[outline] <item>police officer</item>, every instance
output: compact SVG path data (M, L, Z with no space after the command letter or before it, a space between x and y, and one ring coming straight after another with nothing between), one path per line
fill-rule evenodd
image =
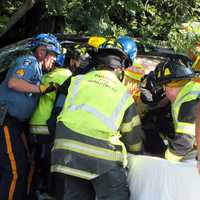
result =
M53 140L53 135L49 133L49 128L48 130L47 122L50 118L56 97L56 91L42 95L39 100L38 104L31 117L29 123L31 138L32 148L32 152L34 159L34 163L32 163L32 170L34 170L33 180L32 182L30 176L29 187L31 186L30 196L32 197L37 195L38 199L43 196L49 197L51 188L50 162L50 151L52 146ZM56 67L51 71L45 74L42 78L42 83L47 84L53 81L59 85L61 85L66 79L70 77L72 73L68 68L64 67L65 55L61 54L56 57Z
M155 70L156 79L159 84L163 86L165 93L167 97L171 102L171 109L173 120L175 132L175 136L168 141L169 143L167 150L165 152L165 158L169 160L180 161L194 159L196 153L194 148L195 140L195 121L197 117L196 112L197 105L200 100L200 83L194 79L192 79L195 75L190 66L187 65L187 63L183 63L180 59L172 59L171 61L163 62L158 65Z
M83 75L72 77L63 109L58 118L55 140L52 152L52 160L51 171L55 173L56 183L56 199L59 200L77 200L81 199L88 200L94 200L96 195L99 200L107 199L114 200L129 200L129 191L126 179L125 167L127 163L127 151L137 153L141 152L141 135L140 120L135 107L133 99L127 89L122 83L123 75L123 69L131 65L133 53L132 48L135 44L132 38L126 36L120 43L121 49L114 45L109 48L100 48L92 54L93 63L96 70L87 73Z
M19 200L26 199L27 173L27 158L25 148L22 137L23 128L23 124L30 116L36 105L39 94L49 92L56 89L55 84L41 84L41 78L43 74L43 71L49 71L54 64L57 54L60 54L60 49L55 43L55 36L48 34L40 34L33 38L30 44L33 51L33 55L26 55L17 58L15 62L10 68L4 80L0 86L1 119L0 134L0 158L1 162L0 167L0 200L13 200L11 199Z

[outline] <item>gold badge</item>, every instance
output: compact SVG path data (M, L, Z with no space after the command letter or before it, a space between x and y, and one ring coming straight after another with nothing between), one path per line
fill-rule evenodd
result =
M21 76L22 76L26 73L25 72L23 69L19 69L16 71L16 75L17 74Z

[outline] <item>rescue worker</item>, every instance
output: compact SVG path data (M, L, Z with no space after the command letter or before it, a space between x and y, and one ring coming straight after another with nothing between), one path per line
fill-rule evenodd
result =
M133 99L127 89L122 83L123 77L123 69L131 65L133 53L132 48L134 42L131 37L127 37L121 44L121 49L115 46L108 48L100 48L91 54L92 60L96 70L87 73L83 75L79 75L71 78L71 82L68 89L66 98L63 109L57 119L57 125L54 145L52 149L51 171L55 174L56 190L56 200L77 200L81 199L88 200L94 200L96 195L99 200L107 199L112 200L129 200L129 190L127 185L125 168L127 163L127 151L134 153L141 153L141 135L140 120L135 107Z
M76 45L72 47L67 49L66 54L65 65L68 66L73 75L83 74L90 70L89 61L90 57L88 53L86 51L86 47L82 47L81 45Z
M178 161L182 161L187 160L194 159L196 152L195 147L195 129L196 111L197 105L200 100L200 84L197 80L193 78L195 74L191 68L187 63L182 63L180 59L172 59L172 60L165 62L160 63L155 69L155 73L156 79L159 84L163 86L165 93L167 97L171 102L171 109L173 120L174 125L175 133L174 137L168 140L168 147L165 153L165 157L167 160Z
M63 84L58 87L56 95L56 99L52 110L51 115L47 122L48 126L48 129L51 135L54 137L55 133L55 132L57 117L60 113L64 104L66 95L67 95L67 89L69 86L72 76L74 76L87 73L88 71L93 70L93 68L90 62L90 56L85 50L84 53L80 53L80 49L78 49L79 47L72 48L66 50L68 51L66 52L64 65L68 67L69 68L71 72L71 76L65 80Z
M26 145L23 141L23 125L28 120L36 105L39 94L43 94L57 89L54 83L48 84L41 84L41 78L43 74L43 70L47 71L51 69L54 64L57 54L60 54L60 50L54 44L53 40L54 36L50 34L38 34L31 42L31 49L33 50L33 54L18 57L9 69L7 74L0 86L0 102L1 106L0 142L0 199L3 200L19 200L26 199L27 173L28 167L26 151L25 149Z
M45 137L45 135L49 135L47 124L47 121L50 117L56 96L56 91L54 91L41 96L40 97L39 102L31 117L30 122L30 133L34 136L33 140L35 140L35 142L40 144L45 143L49 143L49 137ZM57 85L61 85L66 79L72 75L71 71L67 68L64 68L63 63L59 63L63 66L59 66L54 69L48 73L45 74L42 78L42 83L44 84L48 84L53 81L53 82L59 84Z
M172 117L171 112L171 107L170 102L167 98L164 92L162 87L157 83L154 71L152 71L146 75L142 78L140 86L141 100L146 105L145 110L141 118L142 123L142 127L144 134L144 139L143 141L145 154L152 155L150 156L164 157L165 149L166 151L167 140L166 138L174 138L174 130Z

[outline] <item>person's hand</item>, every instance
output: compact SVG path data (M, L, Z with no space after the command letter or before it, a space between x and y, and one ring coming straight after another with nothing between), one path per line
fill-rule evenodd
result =
M59 86L57 83L51 82L47 84L40 84L39 87L40 93L43 94L49 93L53 91L56 91Z

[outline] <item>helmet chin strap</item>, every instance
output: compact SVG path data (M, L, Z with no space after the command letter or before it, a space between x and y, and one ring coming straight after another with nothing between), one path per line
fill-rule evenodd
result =
M124 78L124 70L121 68L116 68L114 71L119 80L122 82Z

